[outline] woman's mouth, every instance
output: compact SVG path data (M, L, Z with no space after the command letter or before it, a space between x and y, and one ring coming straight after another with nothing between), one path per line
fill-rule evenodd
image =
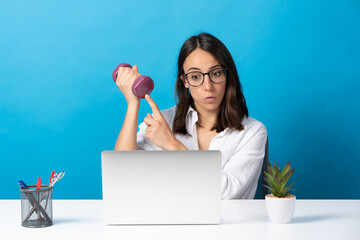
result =
M216 97L207 97L204 99L208 102L214 102L215 98Z

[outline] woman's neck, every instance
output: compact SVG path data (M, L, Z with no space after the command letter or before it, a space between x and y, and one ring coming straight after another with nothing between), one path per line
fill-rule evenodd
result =
M218 113L219 110L218 109L215 111L205 111L207 110L197 108L198 118L198 126L210 131L216 125Z

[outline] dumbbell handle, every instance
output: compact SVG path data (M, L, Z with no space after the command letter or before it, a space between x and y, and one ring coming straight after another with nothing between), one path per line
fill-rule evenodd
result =
M135 96L142 99L143 97L144 99L146 94L150 94L154 88L154 83L152 79L148 76L142 75L135 80L132 86L132 91ZM126 63L122 63L118 65L113 72L112 75L114 81L115 83L117 78L118 72L120 67L127 67L132 68L132 66Z

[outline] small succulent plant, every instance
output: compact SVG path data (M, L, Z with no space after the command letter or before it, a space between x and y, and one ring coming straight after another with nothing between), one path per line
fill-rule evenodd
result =
M265 179L268 184L269 185L265 185L275 197L282 198L286 197L287 196L295 190L290 188L294 183L287 185L288 182L290 178L294 172L294 169L291 169L290 161L283 167L282 171L279 167L279 164L274 163L274 166L271 166L269 162L268 167L268 172L264 171L265 177Z

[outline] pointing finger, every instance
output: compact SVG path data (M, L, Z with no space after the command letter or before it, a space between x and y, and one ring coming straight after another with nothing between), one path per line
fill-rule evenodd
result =
M161 118L163 117L157 105L151 97L147 94L146 93L145 98L149 104L152 109L154 117L157 118Z

